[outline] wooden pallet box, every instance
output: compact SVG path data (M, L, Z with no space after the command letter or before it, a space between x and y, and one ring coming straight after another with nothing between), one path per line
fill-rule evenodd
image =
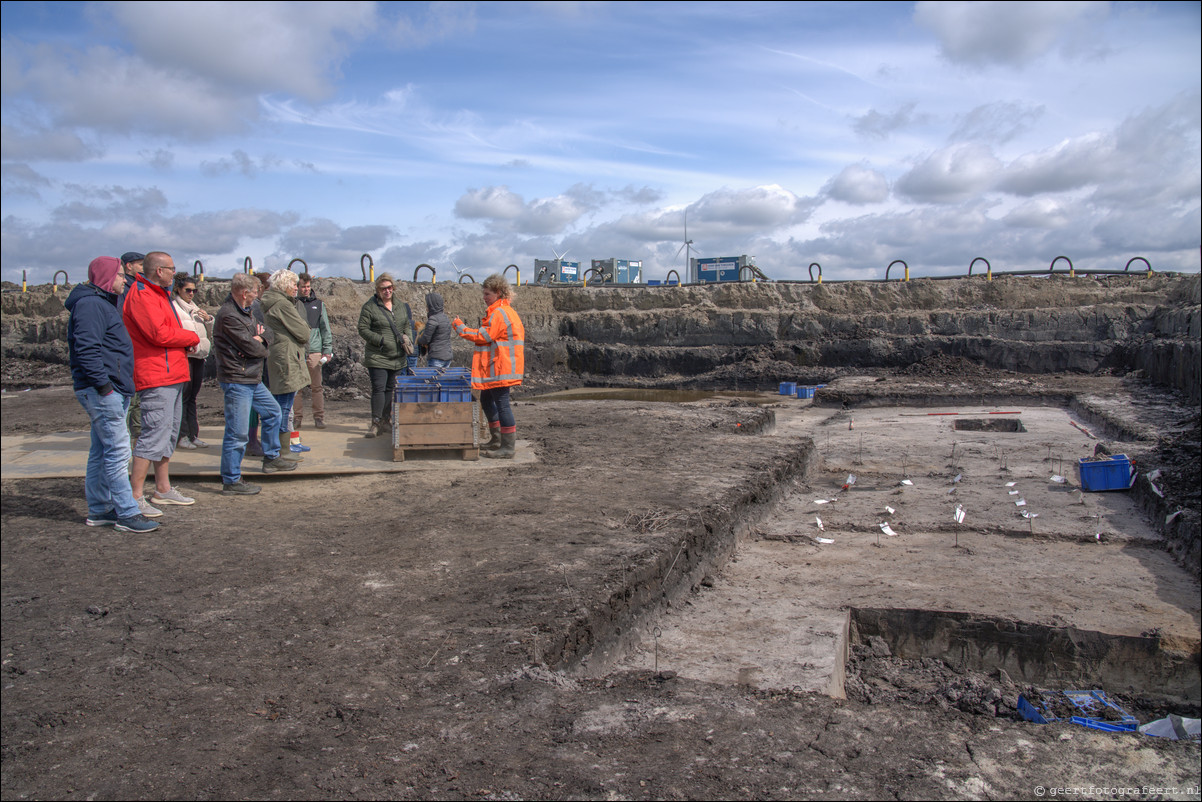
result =
M392 419L393 461L404 461L406 451L456 451L463 460L479 459L479 441L478 428L479 406L473 402L404 402L394 401Z

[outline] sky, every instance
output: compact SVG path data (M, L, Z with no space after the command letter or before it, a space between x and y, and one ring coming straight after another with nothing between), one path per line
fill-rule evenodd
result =
M1132 257L1145 257L1156 271L1200 271L1202 186L1202 4L1070 2L710 3L4 2L2 6L2 278L41 284L59 270L80 281L94 256L165 249L182 268L200 260L209 276L282 268L300 257L315 276L361 276L361 255L405 281L422 262L434 266L438 280L481 279L514 263L530 281L535 259L642 259L645 280L686 274L686 257L749 256L772 280L808 279L815 262L826 279L880 279L893 260L904 260L913 277L962 274L980 256L996 271L1046 268L1062 254L1077 268L1123 269Z

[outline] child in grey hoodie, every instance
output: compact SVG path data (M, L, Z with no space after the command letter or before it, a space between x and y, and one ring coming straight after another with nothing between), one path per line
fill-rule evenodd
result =
M426 294L427 316L426 325L417 339L419 347L427 352L427 366L437 368L449 367L452 359L452 339L453 328L450 320L444 310L444 302L442 296L436 292Z

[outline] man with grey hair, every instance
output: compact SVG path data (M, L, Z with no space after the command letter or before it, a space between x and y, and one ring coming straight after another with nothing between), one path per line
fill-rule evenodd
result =
M142 430L133 449L131 488L143 516L159 517L163 513L151 504L192 505L195 500L182 494L170 484L169 463L174 452L182 414L182 392L190 377L187 354L199 344L199 335L182 327L174 310L168 289L174 280L175 266L171 256L163 252L150 252L144 259L144 275L137 277L134 285L126 295L122 311L123 320L133 345L135 387L141 395ZM144 495L144 486L148 471L153 464L155 492L149 502Z
M215 316L213 348L217 363L217 378L224 395L225 434L223 441L221 462L222 492L228 495L252 495L260 492L260 488L242 481L241 464L247 447L251 410L255 410L262 422L263 473L294 470L298 463L282 455L279 435L281 427L281 409L262 381L264 360L269 353L267 329L255 319L250 308L258 293L258 280L250 274L235 274L231 283L231 292Z

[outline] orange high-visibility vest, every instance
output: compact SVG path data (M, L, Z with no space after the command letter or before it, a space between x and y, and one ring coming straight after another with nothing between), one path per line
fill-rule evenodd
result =
M524 367L524 327L518 315L507 299L497 299L488 309L479 329L471 329L458 320L454 327L458 335L475 344L472 365L472 389L490 389L520 385L523 379Z

